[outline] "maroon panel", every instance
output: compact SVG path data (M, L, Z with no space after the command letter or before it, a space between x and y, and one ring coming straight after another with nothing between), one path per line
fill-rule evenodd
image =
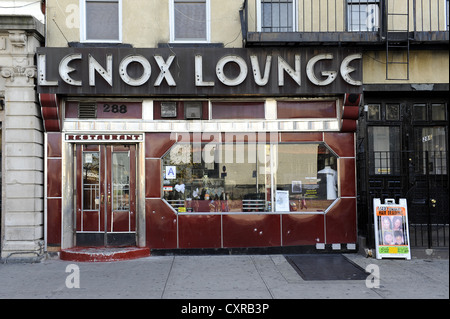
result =
M265 107L263 102L213 102L211 111L212 113L211 119L265 119Z
M60 199L47 199L47 243L52 245L61 243L61 232L62 218L61 214L62 200Z
M145 181L146 187L146 198L161 198L161 160L157 159L145 159L145 169L146 177Z
M146 199L146 237L147 247L151 248L170 249L177 248L177 217L173 210L166 205L161 199Z
M62 139L62 134L58 133L48 133L47 136L47 152L48 157L61 157L62 155L62 143L61 145Z
M224 247L262 247L279 246L281 245L280 222L280 216L271 214L263 215L238 214L240 215L223 215L223 243Z
M357 238L356 215L356 198L341 198L336 205L332 207L325 217L326 219L326 244L339 243L356 243Z
M129 212L127 211L114 211L113 214L113 232L126 232L130 231L129 220Z
M146 158L161 158L173 145L176 141L174 140L176 139L175 135L176 134L172 135L173 139L171 139L171 133L146 133L146 146L145 144L146 151Z
M355 120L345 119L343 120L342 121L341 132L356 132L357 128L357 121Z
M302 245L314 245L317 243L325 243L324 215L320 214L314 215L297 215L282 215L283 242L283 246Z
M324 141L336 152L338 156L343 157L355 157L354 134L355 133L324 133Z
M82 231L86 232L91 231L96 232L100 230L99 223L100 221L103 225L103 219L104 221L103 215L103 213L101 217L103 218L99 218L99 214L101 214L97 211L83 211L82 217L82 221L83 225ZM99 220L101 219L102 221Z
M136 215L135 211L131 211L130 214L130 230L131 232L135 232L136 230Z
M60 103L58 99L56 94L44 94L39 95L40 102L41 106L41 112L42 114L44 127L47 132L60 132L61 127L60 110Z
M323 140L323 133L317 132L313 132L315 133L281 133L281 142L322 142Z
M340 178L341 196L344 197L351 197L356 196L356 183L355 162L355 158L340 158L339 161Z
M278 101L277 106L277 111L278 119L308 118L336 118L336 101L306 101L288 102Z
M342 117L343 119L356 120L359 118L359 106L346 106L345 105L344 110Z
M78 102L70 101L66 101L65 106L65 118L78 118Z
M221 215L179 215L179 248L221 248Z
M131 102L109 101L104 102L97 102L97 118L102 119L142 119L142 102Z
M142 119L142 102L134 102L112 101L105 101L96 103L97 109L97 119ZM65 118L78 118L78 109L79 101L67 101L65 109Z
M62 197L62 183L61 179L62 159L48 159L47 161L48 165L47 170L47 197Z

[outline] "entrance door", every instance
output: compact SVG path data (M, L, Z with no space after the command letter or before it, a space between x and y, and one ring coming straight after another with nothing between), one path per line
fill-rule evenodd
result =
M136 201L136 145L76 145L77 174L76 197L76 246L136 246L136 215L135 211Z
M414 153L409 156L413 174L410 173L410 189L408 190L407 197L409 203L410 225L411 223L410 232L413 240L420 246L436 247L441 246L448 246L449 203L448 166L447 139L447 126L416 126L414 129L414 136L413 141Z

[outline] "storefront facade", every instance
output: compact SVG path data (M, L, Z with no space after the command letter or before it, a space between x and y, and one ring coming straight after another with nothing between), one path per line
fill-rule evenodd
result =
M154 249L216 249L290 247L310 247L314 249L355 249L357 239L355 153L355 131L362 89L362 57L360 52L349 49L243 49L205 48L191 49L67 48L42 48L37 51L39 81L38 86L46 131L46 190L47 246L64 249L79 246L138 246Z

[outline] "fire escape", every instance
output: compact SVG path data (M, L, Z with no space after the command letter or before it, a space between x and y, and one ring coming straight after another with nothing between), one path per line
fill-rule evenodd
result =
M387 24L386 35L386 80L409 80L410 43L410 30L410 1L386 0L386 20Z
M255 15L254 8L250 8L251 1L244 0L240 13L243 41L243 47L270 46L358 46L366 50L386 50L386 80L406 81L410 79L410 48L419 45L425 45L430 46L448 44L449 38L449 0L316 0L282 1L297 3L297 28L292 31L278 31L273 27L269 33L264 27L258 30ZM256 0L269 5L279 5L280 0Z

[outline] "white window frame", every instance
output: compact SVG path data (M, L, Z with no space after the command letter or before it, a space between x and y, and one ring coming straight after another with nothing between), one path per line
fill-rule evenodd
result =
M293 30L290 32L297 32L298 30L298 0L293 0L293 9L292 7L293 15L292 19L293 23ZM262 6L261 4L262 0L257 0L256 2L257 16L257 32L262 32Z
M119 19L118 23L119 31L118 29L119 35L119 39L115 40L107 39L87 39L87 33L86 35L87 30L86 25L87 22L86 17L86 0L80 0L80 41L84 43L122 43L122 20L123 22L122 13L122 0L117 0L119 8Z
M361 0L348 0L346 4L347 6L347 28L348 32L377 32L380 27L380 7L381 3L380 0L371 0L367 1ZM368 21L369 16L365 17L361 16L362 11L359 11L359 14L362 20L358 20L359 24L353 23L352 25L350 9L352 5L365 5L367 6L365 14L368 14L367 10L371 8L375 9L374 14L375 20L373 24L369 24ZM352 26L358 26L358 28L352 28ZM367 28L363 29L360 27L364 26ZM360 23L364 20L364 24ZM370 30L374 28L376 30Z
M170 0L169 3L170 30L170 42L173 43L210 43L211 41L211 0L206 0L206 40L200 40L196 39L188 40L176 40L175 37L175 0Z

